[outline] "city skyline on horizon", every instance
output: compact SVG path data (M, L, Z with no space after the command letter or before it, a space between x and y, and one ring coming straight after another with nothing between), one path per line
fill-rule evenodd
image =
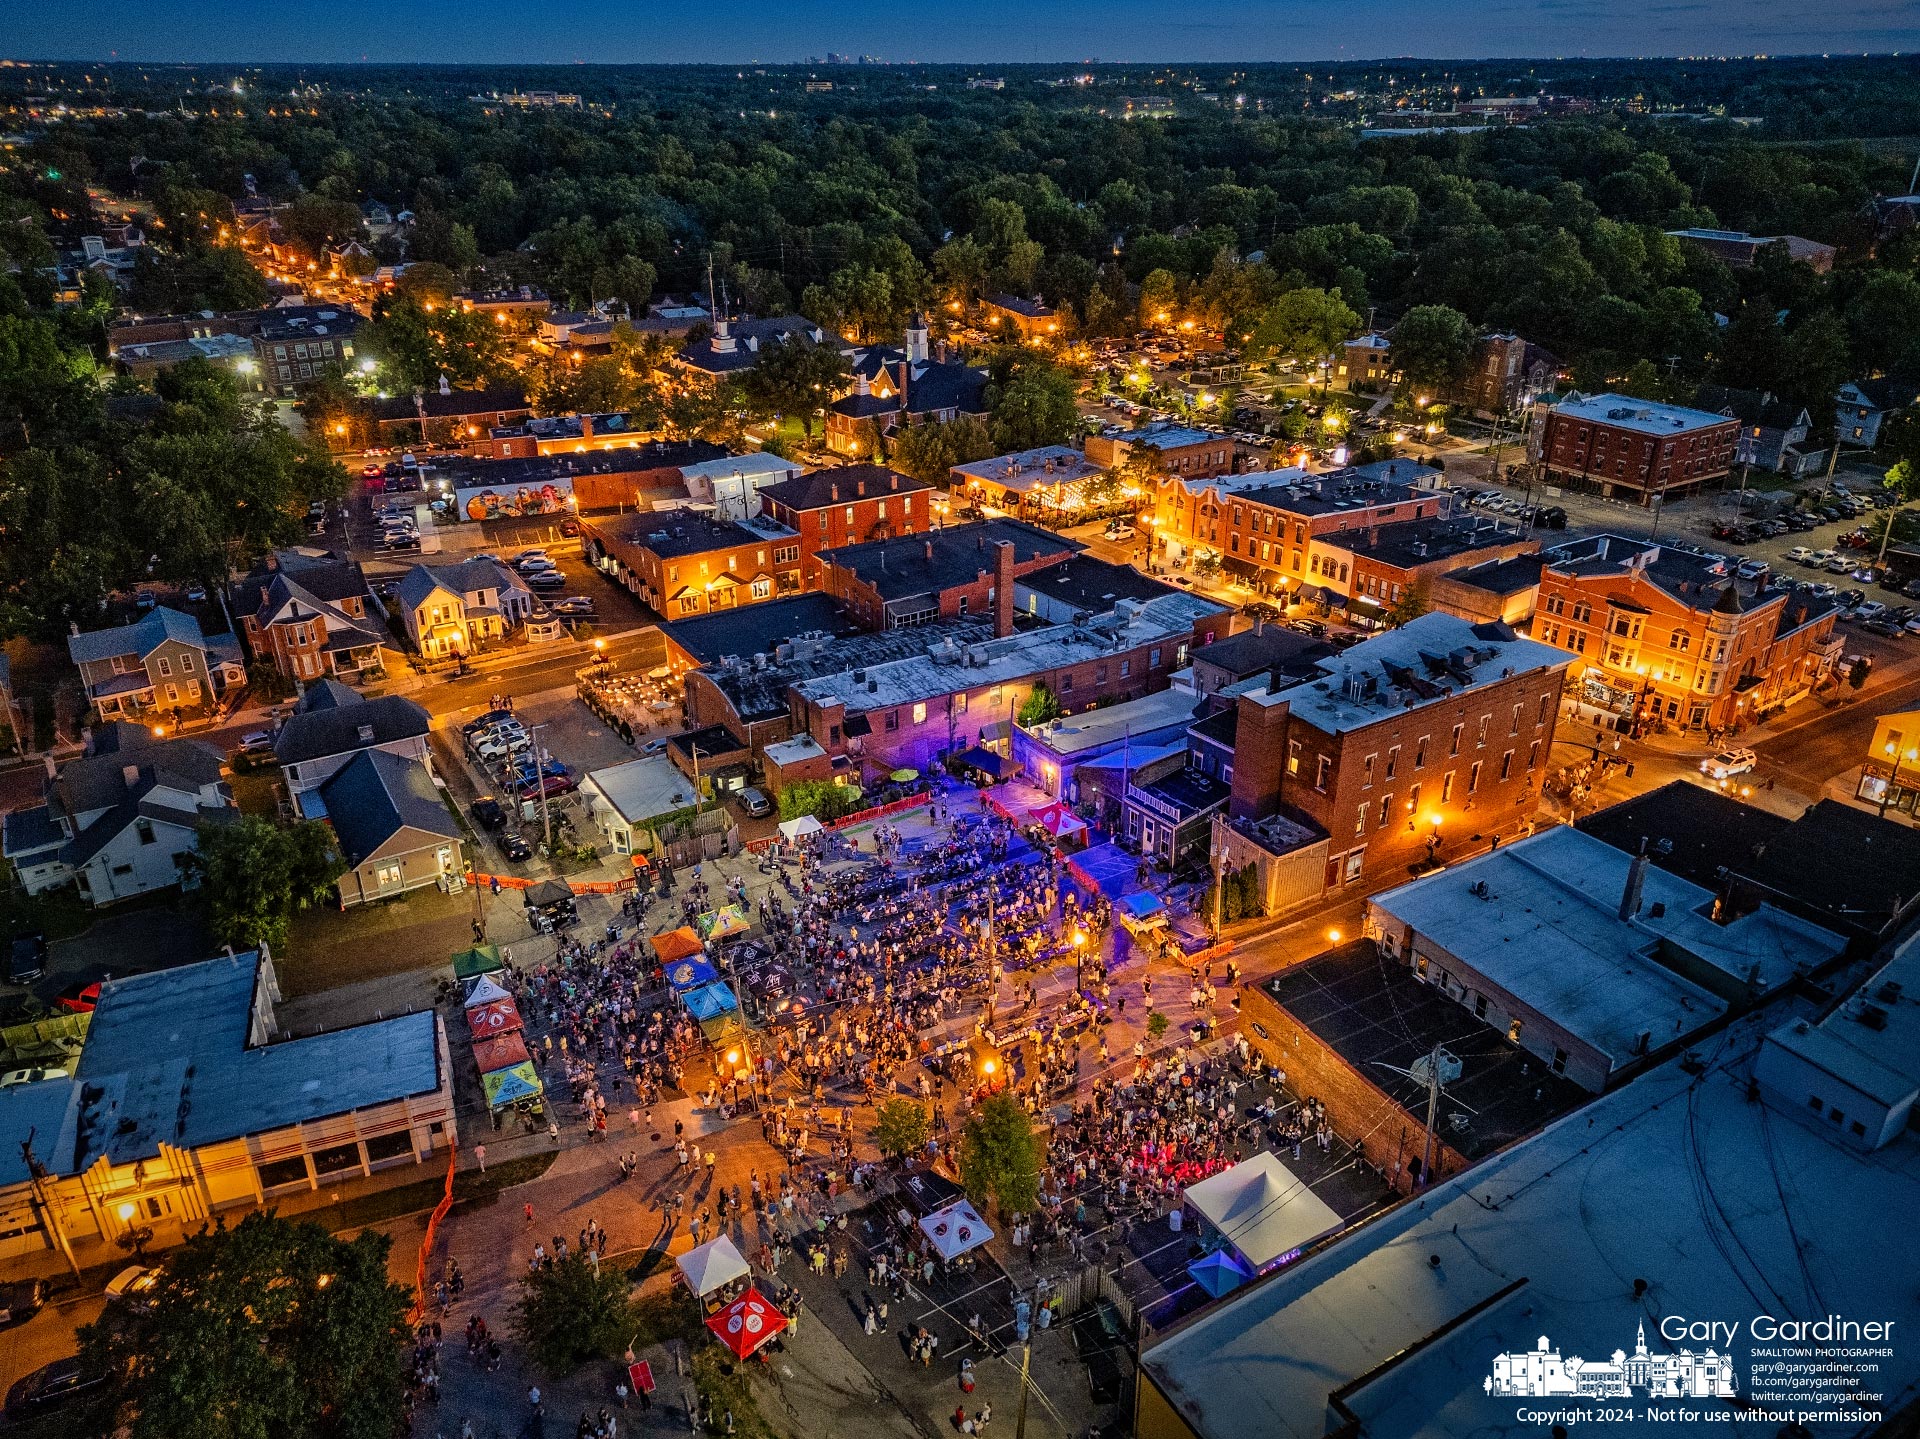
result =
M57 0L12 25L15 58L48 61L251 65L336 63L490 65L796 64L829 54L874 57L885 64L1173 64L1743 58L1903 53L1920 47L1920 15L1904 0L1838 0L1813 22L1784 0L1491 0L1390 0L1336 43L1335 20L1316 0L1209 0L1198 6L1159 0L1059 0L1039 11L1000 0L978 0L964 15L909 13L874 0L854 0L835 6L743 0L720 28L706 15L659 5L622 6L611 0L559 0L530 34L522 9L503 0L429 0L402 13L352 0L325 11L263 15L240 0L147 4L110 0L84 7Z

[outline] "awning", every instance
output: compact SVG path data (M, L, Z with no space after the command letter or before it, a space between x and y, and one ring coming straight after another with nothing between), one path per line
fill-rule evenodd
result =
M473 1052L478 1070L484 1074L506 1069L529 1061L531 1057L519 1031L512 1031L489 1038L476 1039L473 1044Z
M656 955L663 964L670 965L677 960L700 954L704 945L696 932L690 927L681 927L652 937L652 944Z
M1328 590L1316 584L1309 584L1303 586L1299 594L1299 601L1305 603L1331 603L1334 598Z
M677 1264L695 1294L703 1297L739 1279L751 1277L749 1266L729 1237L723 1235L678 1257Z
M522 1022L514 1002L509 998L468 1009L466 1013L473 1038L479 1039L520 1029Z
M743 1361L788 1326L787 1318L753 1287L749 1287L741 1296L707 1321L707 1326Z
M1384 619L1388 613L1387 609L1371 598L1356 595L1348 603L1347 608L1350 616L1370 620Z
M804 815L794 819L783 821L778 826L780 834L789 841L820 831L826 827L814 815Z
M467 979L504 968L499 946L491 944L479 944L451 956L455 979Z
M671 987L677 992L684 993L714 982L719 978L718 970L699 953L668 965L666 971L667 979Z
M975 746L962 753L958 758L958 763L964 767L980 770L996 781L1004 778L1010 767L1010 762L979 746Z
M470 1009L482 1005L511 998L510 993L490 976L482 975L476 981L466 992L463 1001L463 1007Z
M871 723L865 713L847 715L843 722L843 733L846 738L868 737L872 732Z
M944 1260L951 1260L991 1240L994 1234L967 1200L962 1199L922 1218L918 1224Z
M689 991L682 996L683 1002L697 1020L704 1021L718 1018L738 1008L737 1001L729 986L721 983L711 983L700 988Z
M1222 567L1227 573L1250 583L1257 582L1260 572L1258 566L1248 560L1232 557L1225 557L1222 561Z
M541 1083L531 1062L524 1062L503 1070L482 1074L482 1084L490 1108L502 1108L524 1099L535 1097L543 1092Z

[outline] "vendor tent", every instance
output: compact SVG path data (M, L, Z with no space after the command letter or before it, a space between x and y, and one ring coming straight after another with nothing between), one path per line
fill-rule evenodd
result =
M1131 929L1138 929L1164 925L1169 921L1165 904L1157 895L1142 890L1123 896L1118 905L1122 922Z
M746 933L751 929L751 923L742 907L736 904L723 906L699 915L695 922L696 928L709 940L719 940Z
M499 1109L542 1094L542 1086L531 1062L525 1062L502 1070L482 1074L482 1085L490 1108Z
M504 965L499 946L491 944L477 944L452 956L453 971L456 979L467 979L502 969Z
M700 954L703 947L699 936L689 927L682 927L653 936L651 941L657 956L663 964L671 965L677 960Z
M522 1022L513 999L506 998L468 1009L466 1013L472 1035L476 1039L491 1037L495 1035L521 1029Z
M496 1036L474 1039L473 1052L478 1070L484 1074L506 1069L530 1060L530 1054L519 1031L510 1031Z
M1002 780L1013 768L1010 762L980 746L973 746L958 756L957 763L962 767L978 770L994 781Z
M967 1200L962 1199L921 1218L919 1225L943 1260L951 1260L989 1241L994 1234Z
M1088 826L1063 803L1057 802L1037 807L1029 811L1030 817L1056 839L1062 839L1085 835Z
M743 1361L788 1326L787 1318L753 1287L749 1287L742 1295L707 1321L708 1327Z
M695 1248L680 1256L676 1262L696 1296L703 1297L734 1281L750 1277L750 1269L744 1258L728 1236L721 1236Z
M1221 1297L1244 1284L1254 1276L1245 1263L1230 1250L1215 1250L1188 1265L1188 1273L1206 1292L1216 1298Z
M472 986L467 989L463 1001L463 1006L470 1009L485 1004L511 998L510 993L491 977L482 975Z
M675 991L683 993L711 983L719 978L719 971L699 953L692 957L668 964L666 973L669 984Z
M821 831L825 827L814 815L804 815L793 819L782 821L779 825L779 832L785 840L792 841L809 834Z
M696 1020L704 1021L717 1018L738 1008L737 1001L729 986L721 983L712 983L686 993L681 998Z
M1316 1240L1343 1227L1339 1216L1271 1153L1265 1151L1185 1189L1186 1202L1214 1227L1254 1272L1260 1272Z

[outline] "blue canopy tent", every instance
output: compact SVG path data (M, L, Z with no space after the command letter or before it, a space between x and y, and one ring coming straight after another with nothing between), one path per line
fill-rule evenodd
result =
M1137 891L1121 897L1118 907L1123 923L1138 926L1150 925L1167 922L1166 904L1156 895L1145 891Z
M712 983L685 993L682 998L688 1009L698 1021L705 1021L715 1019L738 1008L737 1002L730 988L726 984Z
M1188 1274L1212 1297L1219 1298L1243 1285L1254 1277L1252 1272L1238 1257L1228 1250L1214 1250L1188 1265Z
M708 985L719 979L719 971L703 957L696 956L675 962L667 966L667 977L670 985L677 992L683 994L700 987Z
M961 766L979 771L995 782L1003 779L1015 768L1010 761L979 746L974 746L959 755L956 762Z

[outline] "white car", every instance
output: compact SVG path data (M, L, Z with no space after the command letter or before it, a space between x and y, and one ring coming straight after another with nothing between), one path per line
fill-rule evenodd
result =
M1804 565L1814 563L1814 551L1807 546L1794 546L1786 552L1785 558L1790 561Z
M57 1077L65 1077L67 1071L58 1067L33 1066L0 1073L0 1089L35 1083Z
M551 559L548 552L544 547L534 547L522 551L513 557L512 563L517 566L523 562L536 559L545 560Z
M513 567L525 578L538 574L558 573L558 566L549 558L543 555L516 560Z
M1757 755L1749 747L1724 750L1702 761L1700 765L1700 771L1709 778L1717 781L1728 779L1743 773L1751 772L1757 764Z
M135 1265L122 1270L106 1285L105 1294L107 1301L122 1303L135 1310L145 1312L153 1307L153 1293L163 1276L162 1268Z

